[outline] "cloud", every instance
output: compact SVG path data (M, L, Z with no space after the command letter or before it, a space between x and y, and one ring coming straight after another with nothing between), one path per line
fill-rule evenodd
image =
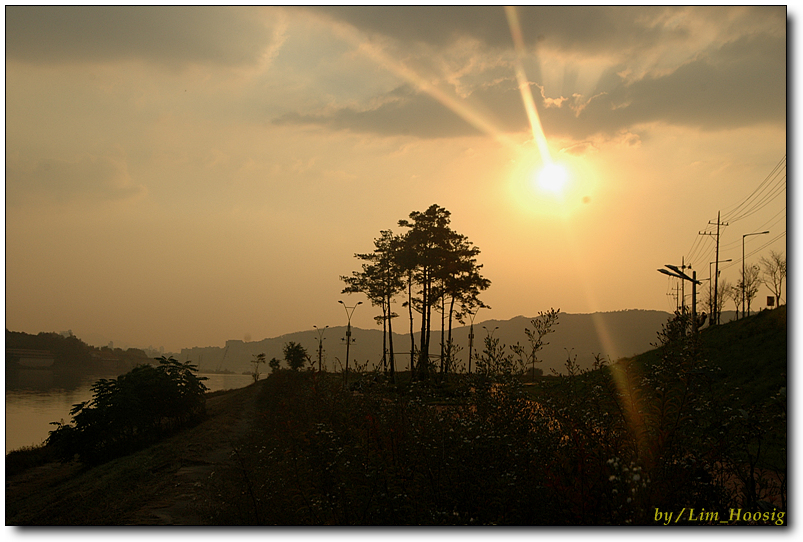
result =
M131 6L7 6L6 11L6 59L32 63L97 62L137 59L173 66L182 66L188 63L208 63L232 66L248 65L258 62L271 43L272 32L264 22L264 18L256 8Z
M710 130L786 122L786 35L782 8L698 8L566 7L518 8L521 25L531 47L528 73L545 132L581 141L592 136L613 137L638 125L654 123ZM315 10L353 25L367 34L381 34L396 41L383 45L389 53L400 55L462 104L481 112L503 131L525 131L528 127L513 73L510 32L502 8L493 7L322 7ZM275 120L279 123L306 123L383 135L409 135L422 138L478 135L477 128L426 94L410 87L401 100L383 101L381 106L330 106L325 112L293 112ZM588 81L588 70L597 70L596 80ZM455 68L455 59L470 67L463 70Z
M540 45L570 51L598 54L602 52L665 45L668 39L682 39L687 33L683 27L661 25L668 15L683 8L585 6L518 6L517 11L526 46ZM462 38L478 40L488 47L513 49L513 42L503 6L321 6L313 9L328 16L350 24L366 32L384 35L404 43L419 42L440 48Z
M147 195L147 189L144 185L135 183L129 174L125 160L119 157L84 154L71 160L54 159L22 160L12 157L7 159L6 174L7 204L11 206L22 205L29 203L61 203L80 200L93 202L135 199Z
M762 124L784 124L786 117L786 67L785 40L767 35L743 36L719 49L680 66L672 72L661 75L648 75L632 82L620 77L620 83L584 102L581 109L576 102L563 103L559 108L542 109L542 122L546 132L582 139L596 133L612 134L634 125L657 122L669 125L690 127L707 130L727 129Z

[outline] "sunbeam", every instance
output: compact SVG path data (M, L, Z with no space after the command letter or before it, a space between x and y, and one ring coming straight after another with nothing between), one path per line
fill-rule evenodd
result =
M408 67L392 58L379 47L369 42L365 37L352 27L331 21L333 31L342 39L354 45L358 51L411 84L418 90L427 94L452 111L478 130L492 137L499 142L511 148L515 146L515 142L483 115L448 94Z
M519 88L531 128L532 134L543 160L544 166L552 165L552 160L537 110L523 66L522 59L525 53L524 40L515 6L505 6L505 11L508 21L516 52L516 76Z

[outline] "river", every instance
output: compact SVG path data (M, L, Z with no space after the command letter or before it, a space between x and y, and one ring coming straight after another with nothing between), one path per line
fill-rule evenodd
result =
M116 378L119 374L79 374L61 373L55 370L31 369L19 369L6 372L6 399L5 404L6 452L28 446L41 444L55 427L49 423L61 421L69 422L71 405L92 399L91 385L100 378ZM208 379L204 383L210 391L242 388L253 382L251 375L233 374L198 374Z

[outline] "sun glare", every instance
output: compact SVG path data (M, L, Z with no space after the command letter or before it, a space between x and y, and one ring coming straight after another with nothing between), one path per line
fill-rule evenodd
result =
M543 217L550 216L570 217L582 209L588 209L593 203L597 194L599 179L591 161L582 157L560 153L556 160L551 160L546 164L541 159L534 142L530 140L520 146L517 153L513 154L507 174L510 196L517 209L526 215Z
M568 171L563 165L556 163L551 163L544 166L537 175L537 184L540 189L556 195L562 195L568 181Z

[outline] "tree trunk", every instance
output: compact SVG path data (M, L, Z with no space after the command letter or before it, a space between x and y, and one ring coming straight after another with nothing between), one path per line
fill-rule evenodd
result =
M452 339L452 325L454 309L455 299L454 295L451 298L450 305L448 323L448 336L447 341L446 362L446 366L447 378L448 376L448 372L451 365L453 352L452 351L453 346Z
M408 305L410 329L411 350L410 351L410 365L411 379L413 379L415 372L415 352L414 327L412 301L412 276L411 272L408 276Z
M423 273L422 304L421 346L419 351L418 372L420 378L426 378L428 371L429 335L431 314L430 297L431 280L430 280L427 268Z
M391 300L389 296L388 300L388 304L389 310L387 327L388 327L389 360L390 370L391 382L395 384L396 383L395 372L395 359L393 347L392 328L392 313Z
M445 350L446 346L445 341L445 295L441 295L441 329L440 352L440 371L443 376L445 369L444 362L445 364Z
M387 374L387 338L388 334L387 330L388 312L386 305L385 299L382 300L383 320L383 356L382 361L383 371Z

